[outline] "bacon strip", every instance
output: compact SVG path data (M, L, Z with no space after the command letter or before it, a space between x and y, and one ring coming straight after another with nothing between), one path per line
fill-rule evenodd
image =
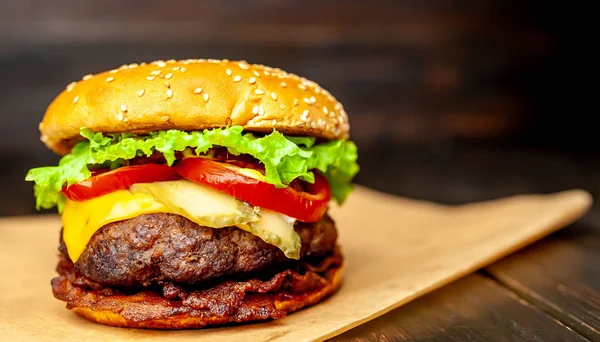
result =
M265 280L251 279L244 281L227 280L206 289L190 290L183 285L168 283L162 285L162 292L151 289L142 289L134 293L127 293L133 290L105 287L79 274L68 259L62 256L57 268L59 276L52 280L52 289L56 298L67 302L67 309L83 309L96 312L111 312L125 319L129 326L144 327L144 322L159 321L169 322L166 327L177 326L178 317L188 320L192 319L196 322L195 326L222 324L232 322L244 322L283 318L290 312L290 308L298 308L308 305L310 300L323 291L331 292L333 278L337 270L342 266L343 258L337 249L335 253L321 260L318 264L299 263L297 269L286 269ZM287 302L283 307L277 304Z

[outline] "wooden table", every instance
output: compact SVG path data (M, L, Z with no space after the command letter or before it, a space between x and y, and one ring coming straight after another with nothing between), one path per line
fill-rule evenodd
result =
M600 208L596 205L582 220L492 265L337 337L332 341L577 341L600 341ZM584 187L596 194L598 176L584 176L595 173L595 166L586 165L587 158L574 157L569 164L559 163L562 157L539 155L521 152L487 150L483 154L469 148L444 161L434 156L404 154L385 165L366 165L366 177L377 168L393 170L388 176L379 177L381 184L373 180L373 185L391 192L405 194L414 191L411 195L447 202L463 201L459 192L436 192L436 189L454 183L469 184L460 188L468 201L506 195L513 191L553 191L558 187ZM413 188L399 184L402 178L425 173L430 173L422 178L430 184ZM483 171L495 165L497 177L491 177ZM436 171L450 176L437 180ZM392 173L400 181L384 184L392 179ZM572 168L573 172L563 172L563 168ZM381 153L394 153L390 150Z
M413 341L417 340L456 341L600 341L600 220L600 211L595 210L588 218L478 272L462 279L335 338L334 341L362 340L371 341Z

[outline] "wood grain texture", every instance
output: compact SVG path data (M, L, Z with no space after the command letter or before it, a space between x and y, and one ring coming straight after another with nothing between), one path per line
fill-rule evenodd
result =
M583 221L553 235L546 239L487 268L489 274L528 301L555 317L574 330L593 341L600 341L600 229L599 223L600 213L595 211Z
M478 274L473 274L416 300L389 313L331 339L332 342L353 341L497 341L587 341L560 323L516 296L490 279Z
M57 216L32 218L26 217L0 220L0 257L13 262L0 263L0 274L11 274L0 285L0 336L27 341L42 336L50 340L80 340L83 335L93 334L95 341L112 341L117 337L122 340L184 340L201 338L205 341L258 340L286 341L315 340L332 337L386 313L393 309L485 266L511 253L576 220L587 211L591 203L588 193L574 190L550 195L533 195L512 197L454 207L390 196L358 186L343 207L332 206L330 213L338 226L340 244L346 261L346 272L340 291L320 304L293 314L282 320L261 324L194 331L142 331L112 328L81 320L51 296L48 282L55 275L57 236L60 224ZM400 216L403 220L389 220Z
M524 26L517 15L504 11L502 7L515 1L508 0L455 2L438 0L425 5L413 1L403 2L388 0L377 0L376 4L357 0L337 1L333 0L277 1L204 1L182 0L174 4L162 1L152 0L142 2L132 1L105 0L101 6L91 3L60 0L49 3L44 1L30 2L14 0L0 2L0 37L5 40L93 42L110 41L140 41L153 42L160 40L204 42L208 41L251 42L262 44L307 45L311 46L340 43L389 44L407 42L421 46L447 43L462 32L483 32L488 25L488 14L495 11L494 23L496 28L513 28ZM516 6L516 13L526 13L532 7ZM493 36L496 32L489 31L488 35Z

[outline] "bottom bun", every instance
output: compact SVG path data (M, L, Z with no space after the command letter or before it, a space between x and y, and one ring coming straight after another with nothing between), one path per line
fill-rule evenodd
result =
M326 258L318 265L308 265L307 270L301 274L292 269L284 270L268 280L226 281L211 288L188 292L182 299L176 298L172 299L166 298L155 291L144 291L133 294L114 294L101 289L94 290L72 284L81 284L74 269L67 270L59 268L60 276L52 280L52 288L55 297L67 302L67 308L90 321L111 326L156 329L187 329L264 321L282 318L291 313L320 302L340 288L344 271L343 258L339 252Z

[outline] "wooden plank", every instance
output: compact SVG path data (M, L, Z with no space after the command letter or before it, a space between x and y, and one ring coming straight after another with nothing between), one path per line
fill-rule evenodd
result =
M600 341L600 210L596 209L585 220L553 235L546 239L487 268L488 273L519 295L561 321L574 330L594 341Z
M104 0L101 6L93 2L76 2L64 0L30 2L14 0L0 3L0 37L12 41L77 41L95 43L102 41L143 41L154 42L158 40L213 41L250 41L264 43L318 45L339 42L356 42L369 43L378 42L397 43L402 42L425 46L447 43L466 31L495 34L487 29L489 12L501 11L501 6L516 2L515 0L473 1L457 6L451 2L440 0L424 5L420 2L402 2L391 0L379 0L376 4L358 0L337 1L333 0L307 0L300 3L292 1L199 1L188 0L178 1L176 6L168 2L156 0L145 1L143 6L136 2L126 2L115 0ZM495 28L517 28L529 25L516 17L499 15L494 18ZM525 13L531 6L517 6L518 12Z
M560 323L516 296L490 279L478 274L473 274L414 301L387 314L336 337L330 341L413 341L417 340L454 341L465 341L469 340L488 341L583 341L586 340Z

